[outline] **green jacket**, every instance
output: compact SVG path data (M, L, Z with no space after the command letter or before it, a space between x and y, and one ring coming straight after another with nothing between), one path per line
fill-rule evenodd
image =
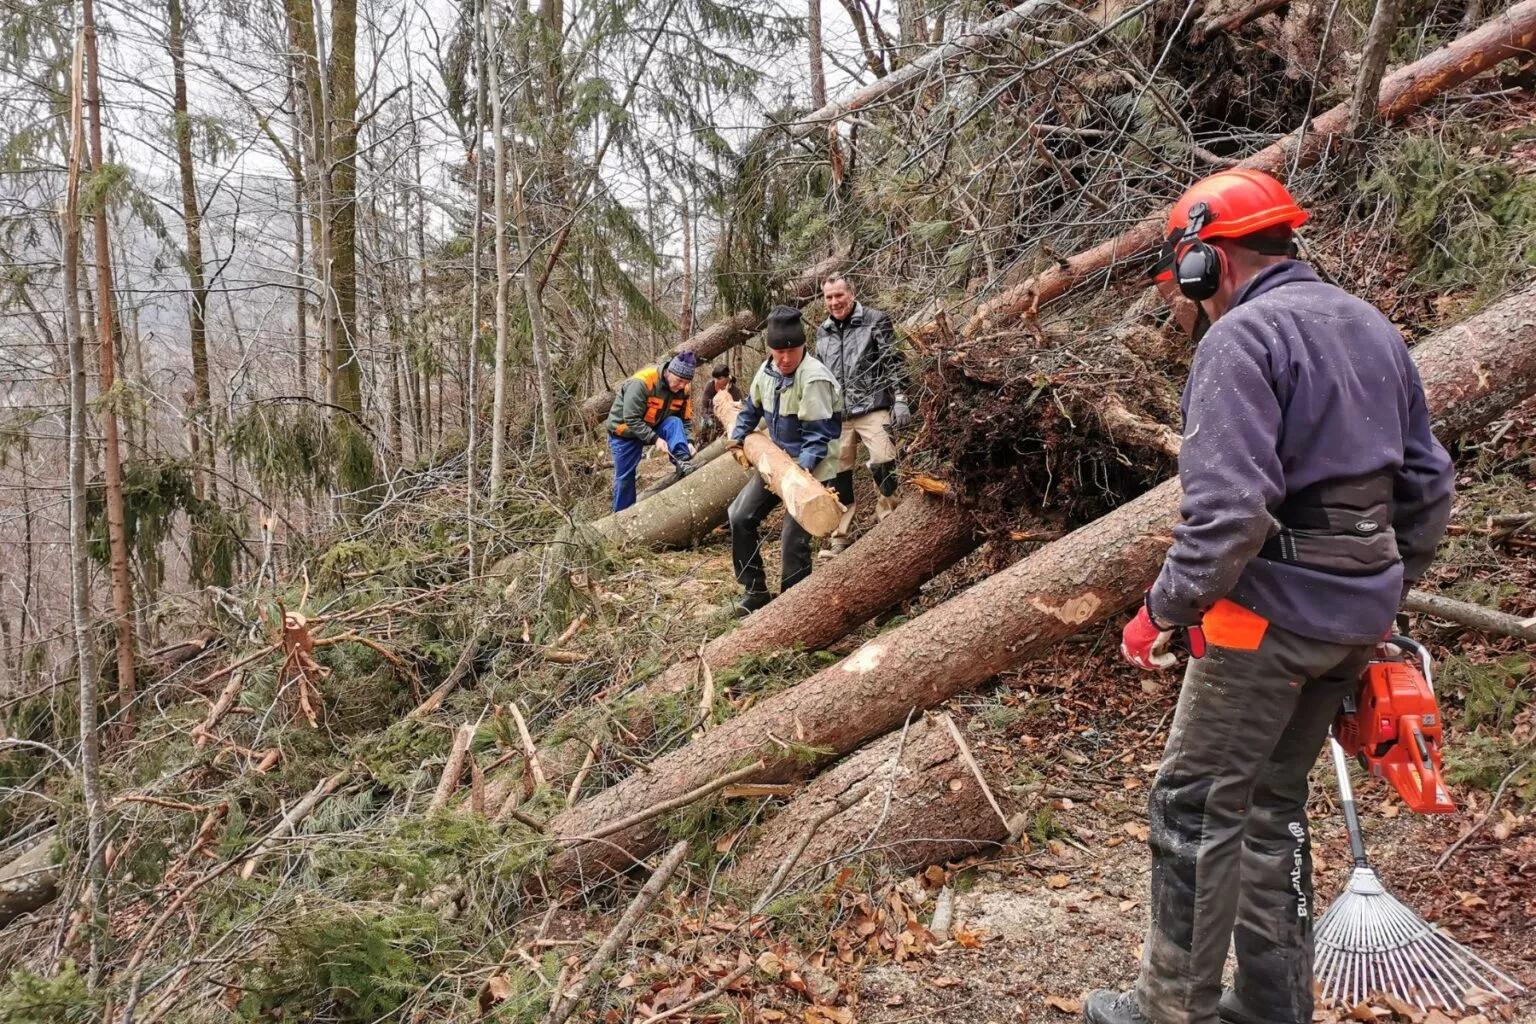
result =
M826 482L836 475L840 445L843 399L836 380L824 364L808 354L790 378L781 377L770 359L758 370L748 390L745 403L731 432L732 438L743 439L763 421L770 439L819 481Z
M641 369L621 385L616 393L606 424L610 436L635 440L648 445L657 439L656 429L663 420L671 416L681 417L686 427L692 420L691 399L686 391L671 391L661 365Z

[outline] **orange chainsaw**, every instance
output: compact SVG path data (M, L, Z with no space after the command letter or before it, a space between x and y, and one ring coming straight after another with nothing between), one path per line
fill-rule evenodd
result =
M1362 674L1359 695L1346 698L1334 726L1334 735L1346 754L1356 756L1369 773L1390 782L1410 809L1425 814L1451 813L1456 810L1447 792L1442 774L1443 723L1433 690L1430 657L1425 647L1405 636L1395 635L1382 644Z

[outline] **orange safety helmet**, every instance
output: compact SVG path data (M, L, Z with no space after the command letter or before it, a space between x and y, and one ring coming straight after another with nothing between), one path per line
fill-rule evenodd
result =
M1299 207L1284 186L1270 174L1250 168L1237 168L1219 172L1199 181L1185 192L1170 211L1168 230L1154 273L1158 280L1171 280L1182 242L1194 242L1187 237L1191 210L1203 203L1206 208L1195 236L1202 241L1218 238L1240 238L1281 225L1297 228L1307 221L1310 214Z

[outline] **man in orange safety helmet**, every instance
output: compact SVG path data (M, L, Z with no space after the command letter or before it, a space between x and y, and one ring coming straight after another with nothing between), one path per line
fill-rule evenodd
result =
M1160 574L1123 634L1122 654L1144 670L1172 666L1167 647L1175 631L1187 631L1191 658L1149 805L1152 864L1150 919L1139 976L1131 992L1092 992L1083 1011L1090 1024L1308 1024L1313 1013L1311 860L1306 810L1307 778L1341 703L1393 620L1403 595L1430 563L1449 516L1453 485L1451 459L1432 435L1422 385L1399 331L1375 308L1327 282L1295 257L1295 231L1308 217L1278 181L1256 170L1218 172L1189 189L1172 210L1159 271L1199 306L1210 327L1197 346L1182 400L1185 436L1179 460L1183 516ZM1232 990L1220 989L1230 944L1238 961Z

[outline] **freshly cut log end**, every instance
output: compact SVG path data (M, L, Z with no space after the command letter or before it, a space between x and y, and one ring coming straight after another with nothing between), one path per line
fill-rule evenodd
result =
M810 829L810 838L786 877L791 879L824 865L835 873L851 854L903 871L940 861L967 856L1005 841L1008 828L993 810L951 736L941 723L926 718L915 721L904 737L896 731L858 751L819 777L770 822L744 859L731 872L732 880L761 890ZM840 798L859 797L843 810L837 807Z
M814 537L826 537L837 527L845 510L834 493L798 464L763 433L752 433L743 442L743 451L748 461L754 466L768 488L782 499L786 511L802 527Z

